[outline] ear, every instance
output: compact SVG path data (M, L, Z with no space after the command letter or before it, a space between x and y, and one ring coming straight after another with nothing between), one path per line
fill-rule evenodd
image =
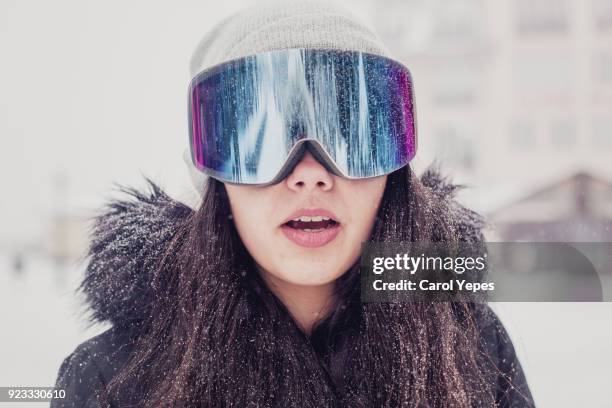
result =
M195 191L200 199L202 198L204 186L208 177L208 176L197 169L193 163L189 150L190 149L185 148L183 154L183 159L186 165L188 173Z

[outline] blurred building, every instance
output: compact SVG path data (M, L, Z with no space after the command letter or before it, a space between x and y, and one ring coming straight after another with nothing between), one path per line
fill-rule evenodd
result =
M488 219L496 241L592 242L612 242L612 182L595 177L587 173L577 173L572 176L543 187L534 192L488 214Z
M602 179L587 173L578 173L537 189L533 192L487 214L488 224L485 234L488 242L528 242L530 247L516 247L518 251L512 254L512 246L497 247L496 251L510 251L514 261L524 262L525 258L534 262L537 258L544 265L555 266L555 282L560 271L580 271L579 280L566 287L579 283L578 299L592 301L600 301L602 285L609 297L612 291L612 181ZM533 247L538 242L555 242L568 243L584 257L577 257L574 250L558 252L559 248L549 247ZM575 265L588 260L588 263L578 269ZM529 252L529 248L537 248L538 255ZM584 293L589 283L590 289Z
M411 69L415 82L420 150L414 163L417 169L426 165L435 157L440 159L444 168L458 180L477 188L465 192L464 199L475 208L485 212L541 186L583 170L612 179L612 4L612 0L501 0L493 2L481 0L386 0L383 5L371 3L371 17L374 27L395 54Z

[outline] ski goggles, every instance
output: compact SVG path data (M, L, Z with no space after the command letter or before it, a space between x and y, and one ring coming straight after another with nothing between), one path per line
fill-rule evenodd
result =
M397 61L377 55L355 51L298 48L265 52L219 64L196 75L190 83L188 103L191 158L196 168L214 178L227 183L268 185L277 183L286 177L307 150L333 174L350 179L376 177L390 173L406 165L416 154L417 139L413 83L409 70Z

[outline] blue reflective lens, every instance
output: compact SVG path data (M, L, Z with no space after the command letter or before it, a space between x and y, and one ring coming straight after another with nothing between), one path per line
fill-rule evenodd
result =
M349 178L365 178L387 174L406 165L415 156L417 144L413 85L409 70L397 61L376 55L352 51L312 49L289 49L266 52L220 64L200 73L192 80L189 91L190 141L193 162L197 168L222 181L245 184L267 184L279 181L282 169L302 141L315 141L324 158L343 176Z

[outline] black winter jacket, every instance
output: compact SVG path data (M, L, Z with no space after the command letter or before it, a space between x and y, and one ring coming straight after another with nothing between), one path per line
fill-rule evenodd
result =
M136 199L128 201L112 200L97 218L96 227L93 231L85 277L79 288L86 296L92 321L112 323L113 327L79 345L60 365L55 387L65 390L66 398L52 401L51 408L70 407L100 407L96 398L98 392L129 359L134 334L131 330L132 324L148 307L148 303L152 301L148 287L155 262L159 260L163 249L175 233L178 223L192 212L190 208L168 196L160 187L149 181L152 192L148 194L131 189L124 189ZM522 368L506 330L488 306L481 320L483 339L489 354L500 370L499 376L490 380L496 383L498 407L533 407L534 403ZM441 199L448 199L463 235L482 238L482 220L478 215L458 204L453 198L457 187L444 180L434 169L428 169L421 178L422 183ZM126 395L123 400L138 406L138 402Z

